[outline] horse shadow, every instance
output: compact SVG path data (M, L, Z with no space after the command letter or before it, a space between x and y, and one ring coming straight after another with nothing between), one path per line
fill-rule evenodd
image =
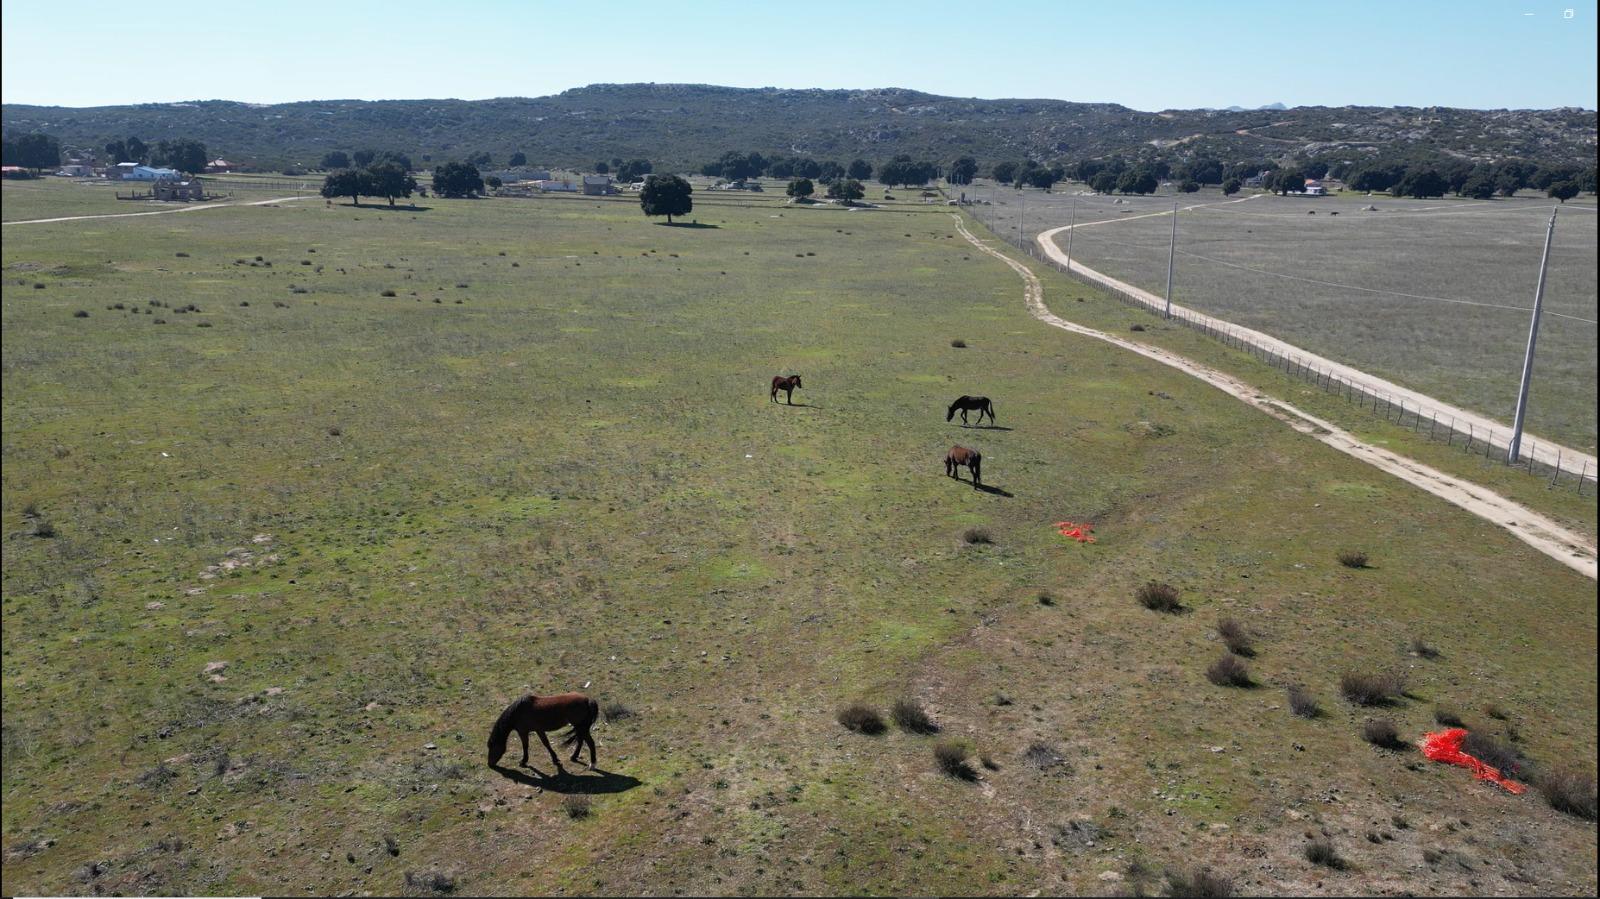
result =
M706 223L692 222L673 222L669 223L663 222L655 222L657 226L678 228L695 229L720 229L720 225Z
M994 431L1010 432L1015 428L993 425L969 425L963 424L961 427L968 429Z
M639 786L643 783L634 777L594 768L588 774L577 775L561 769L554 775L547 775L535 768L529 767L531 773L494 764L494 769L504 777L527 786L538 787L553 793L595 795L621 793Z
M985 484L976 485L976 489L991 495L995 495L1007 498L1014 498L1015 494L996 486Z

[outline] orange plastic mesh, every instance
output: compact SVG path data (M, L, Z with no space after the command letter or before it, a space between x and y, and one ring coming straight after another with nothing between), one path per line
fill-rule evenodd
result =
M1426 733L1420 743L1421 752L1430 760L1468 768L1477 778L1490 781L1514 794L1523 794L1525 786L1502 776L1498 769L1463 751L1462 744L1468 733L1465 729L1453 728L1439 733Z

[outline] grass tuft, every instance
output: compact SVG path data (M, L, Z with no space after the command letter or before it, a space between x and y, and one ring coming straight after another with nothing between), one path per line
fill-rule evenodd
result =
M1254 685L1247 665L1236 656L1230 653L1221 656L1207 668L1205 673L1208 680L1215 685L1220 686L1247 688Z
M975 528L969 528L962 533L962 540L969 545L992 545L994 541L991 534L987 529L973 527Z
M1434 719L1437 724L1448 727L1461 728L1466 726L1463 717L1455 710L1444 706L1437 706L1434 711Z
M606 704L603 710L606 722L623 720L635 717L636 714L632 708L618 701L613 701Z
M1147 609L1173 614L1183 611L1183 607L1178 598L1179 594L1177 589L1168 584L1151 581L1138 588L1136 592L1136 599Z
M1347 864L1343 858L1339 856L1331 841L1324 839L1315 839L1306 845L1303 851L1304 857L1314 864L1337 870L1343 870Z
M1233 654L1244 657L1253 657L1255 653L1253 642L1241 623L1232 618L1225 618L1218 621L1216 628L1217 632L1226 646Z
M877 735L886 731L887 726L879 712L875 709L863 703L852 703L839 711L837 715L838 722L850 731L870 735Z
M1591 822L1596 820L1597 802L1596 780L1594 775L1571 768L1559 768L1549 771L1542 772L1534 778L1534 785L1553 809Z
M1358 569L1367 568L1370 560L1366 552L1351 550L1344 550L1337 553L1336 557L1339 563L1347 568Z
M1368 743L1383 749L1396 750L1405 748L1406 744L1400 737L1396 725L1388 719L1370 719L1364 723L1362 730L1363 739Z
M1188 870L1169 870L1166 875L1169 896L1178 897L1197 897L1197 899L1217 899L1234 896L1235 886L1230 878L1203 867L1196 867Z
M572 794L563 798L561 805L563 810L570 820L579 820L587 818L592 814L592 807L590 797L584 794Z
M950 343L951 348L967 348L968 345L966 341L958 338L959 339L953 339Z
M891 708L891 715L896 724L903 730L911 733L927 735L939 732L940 728L917 702L910 698L903 698L896 701Z
M1469 731L1461 745L1462 751L1497 769L1503 777L1514 778L1522 776L1526 768L1526 763L1520 752L1508 743L1480 730Z
M1414 637L1411 643L1411 652L1420 658L1432 660L1438 658L1441 654L1437 648L1420 637Z
M947 776L968 781L977 780L977 774L968 761L971 754L971 748L964 740L949 738L937 742L932 750L938 769Z
M1292 714L1302 718L1313 719L1321 716L1322 710L1316 699L1307 689L1300 685L1291 685L1286 688L1287 700Z
M1349 701L1357 705L1368 707L1392 705L1405 691L1405 680L1403 674L1396 672L1388 673L1345 673L1340 680L1340 689L1343 696Z

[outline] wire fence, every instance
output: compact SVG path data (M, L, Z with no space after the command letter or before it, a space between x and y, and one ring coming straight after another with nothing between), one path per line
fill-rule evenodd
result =
M1449 415L1444 415L1382 392L1368 389L1295 354L1282 354L1244 338L1237 330L1175 307L1170 320L1252 355L1291 376L1354 404L1391 424L1405 428L1468 454L1481 456L1487 464L1501 464L1547 480L1551 489L1571 487L1581 496L1595 487L1600 473L1586 459L1576 463L1565 460L1558 449L1553 462L1537 460L1537 442L1526 438L1522 458L1513 467L1504 448L1509 429L1482 429ZM1154 314L1162 314L1145 300L1074 271L1042 252L1033 239L983 220L981 204L968 204L964 208L992 234L1060 273L1110 295L1129 306ZM1496 447L1495 436L1500 436L1502 447Z

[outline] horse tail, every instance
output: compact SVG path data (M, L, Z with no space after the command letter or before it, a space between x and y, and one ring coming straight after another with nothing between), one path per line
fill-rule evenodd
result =
M582 739L589 731L599 716L599 707L597 701L591 698L586 698L583 717L573 722L571 732L562 741L562 746L570 746Z
M986 404L989 416L991 419L991 424L995 424L995 405L992 400L988 400Z

